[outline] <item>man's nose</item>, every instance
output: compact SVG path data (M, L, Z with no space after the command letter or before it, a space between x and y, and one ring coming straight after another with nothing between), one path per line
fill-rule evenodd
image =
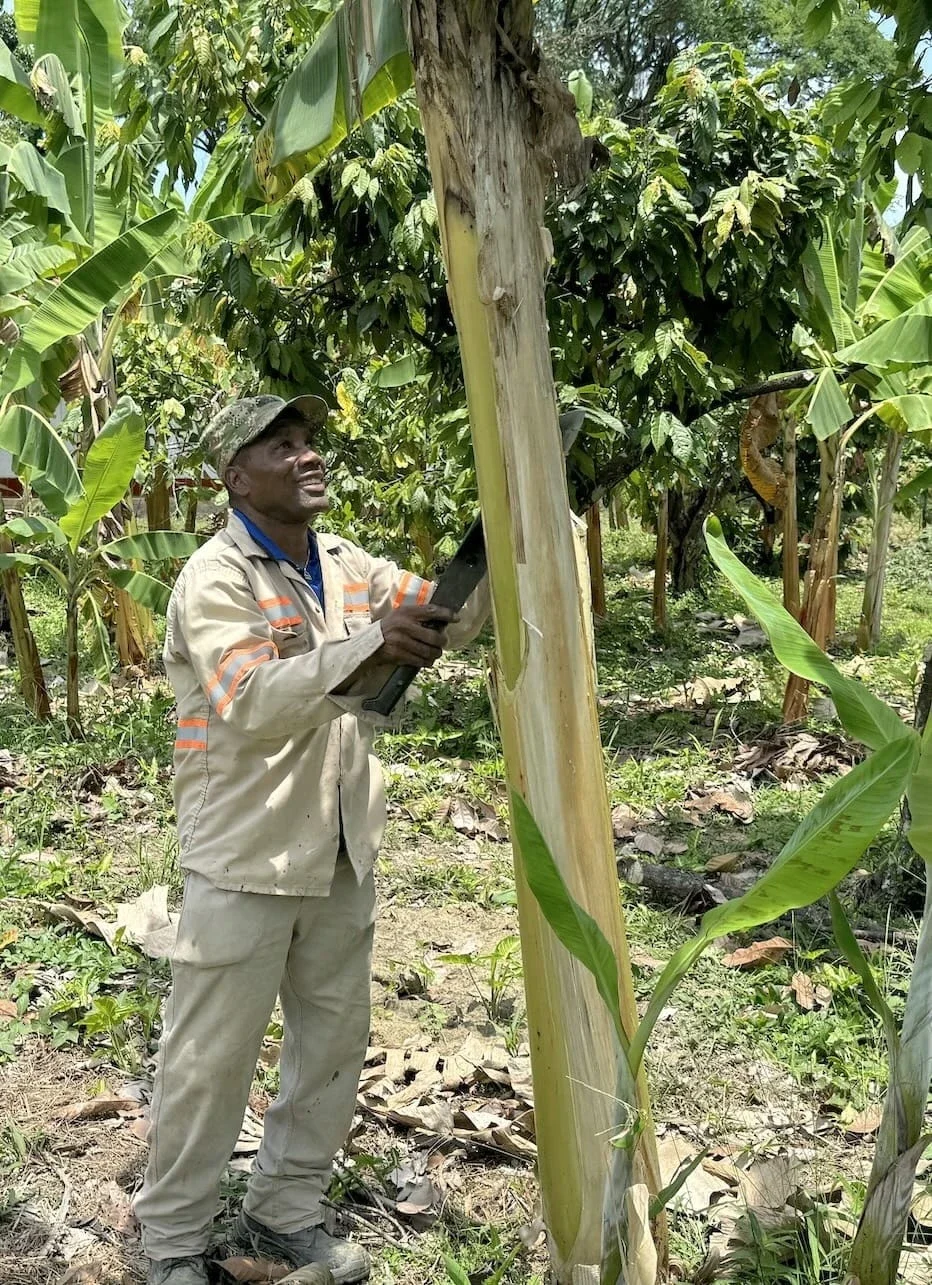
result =
M307 467L311 466L323 468L323 459L313 446L307 444L299 456L298 462L301 467Z

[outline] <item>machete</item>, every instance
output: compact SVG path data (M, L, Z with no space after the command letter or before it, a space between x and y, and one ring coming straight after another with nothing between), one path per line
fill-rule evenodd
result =
M454 612L460 610L486 574L487 560L481 517L477 517L468 530L456 553L438 580L430 600L431 604L448 608ZM384 716L389 715L419 672L419 668L402 664L392 672L377 695L363 702L363 709ZM560 426L564 456L568 454L580 431L585 419L585 411L578 407L560 414ZM441 630L443 625L431 623L427 627Z

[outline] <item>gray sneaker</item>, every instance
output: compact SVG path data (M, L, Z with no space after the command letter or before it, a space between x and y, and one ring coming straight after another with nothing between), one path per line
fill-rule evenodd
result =
M316 1264L326 1267L332 1275L334 1285L345 1285L366 1280L370 1272L371 1264L369 1255L361 1246L329 1235L321 1225L315 1225L294 1233L279 1232L265 1226L241 1210L237 1223L237 1232L243 1243L251 1247L254 1253L285 1261L295 1268Z
M148 1277L148 1285L208 1285L206 1259L201 1255L159 1260L149 1260Z

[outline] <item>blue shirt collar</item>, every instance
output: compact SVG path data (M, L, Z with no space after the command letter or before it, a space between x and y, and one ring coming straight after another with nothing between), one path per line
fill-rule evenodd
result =
M324 603L323 578L316 535L312 530L308 529L308 557L305 566L300 566L287 554L269 536L241 511L232 510L253 539L269 556L277 561L287 563L300 573L309 587L315 593L323 609Z

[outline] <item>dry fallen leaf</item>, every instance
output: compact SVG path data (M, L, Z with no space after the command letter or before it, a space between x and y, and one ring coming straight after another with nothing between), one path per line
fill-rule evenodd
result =
M136 1223L130 1195L114 1181L110 1180L99 1189L99 1195L101 1208L100 1215L101 1221L118 1233L133 1235L136 1231Z
M83 911L64 902L46 903L44 907L46 916L52 923L66 923L82 929L90 935L99 937L105 941L112 951L116 951L115 942L116 926L106 922L96 913Z
M611 814L614 837L619 840L628 838L637 832L639 819L636 813L626 804L622 803L614 807Z
M0 1024L15 1019L18 1015L18 1005L13 1001L5 999L0 999Z
M220 1261L218 1265L236 1281L241 1282L266 1283L280 1281L288 1275L290 1269L286 1266L274 1263L268 1260L245 1257L233 1257Z
M844 1131L848 1133L863 1136L871 1135L879 1129L882 1119L882 1107L878 1104L871 1104L848 1121L844 1123L844 1115L842 1118Z
M664 845L662 840L655 836L643 831L635 834L632 841L632 846L638 851L646 853L658 857L663 853Z
M497 842L507 841L508 834L494 807L482 800L471 801L460 798L448 800L435 815L441 819L447 819L455 830L469 838L484 837Z
M814 983L809 976L801 972L795 972L792 977L790 985L799 1007L805 1011L811 1011L815 1009L817 1003Z
M694 1214L704 1213L721 1195L729 1190L729 1183L720 1177L706 1171L700 1163L685 1179L670 1203L671 1208ZM670 1184L684 1165L694 1160L699 1151L681 1133L670 1132L658 1141L657 1147L661 1179L664 1188Z
M154 885L131 902L119 904L116 908L116 923L113 931L122 928L127 941L135 945L150 958L164 958L171 954L177 932L178 914L170 914L167 907L168 888L164 885Z
M721 962L725 967L749 969L780 963L793 948L789 941L780 936L754 943L747 947L739 949L723 957Z
M69 1105L57 1113L58 1118L70 1122L97 1120L113 1118L124 1113L138 1114L140 1110L140 1103L132 1098L109 1095L102 1095L95 1098Z
M104 1265L96 1263L73 1264L60 1279L57 1285L107 1285L110 1272Z
M754 1161L747 1169L739 1169L738 1189L741 1200L750 1210L782 1210L804 1183L804 1166L796 1157L789 1155L777 1155Z
M0 951L1 951L18 940L19 934L18 929L12 928L0 934Z
M741 861L742 854L738 852L728 852L715 855L708 860L705 867L707 872L712 873L730 872L737 868Z
M751 792L747 785L736 782L727 788L718 788L707 791L693 798L687 799L683 806L687 815L698 816L706 815L713 811L720 811L732 816L745 824L751 823L754 816L754 807Z

